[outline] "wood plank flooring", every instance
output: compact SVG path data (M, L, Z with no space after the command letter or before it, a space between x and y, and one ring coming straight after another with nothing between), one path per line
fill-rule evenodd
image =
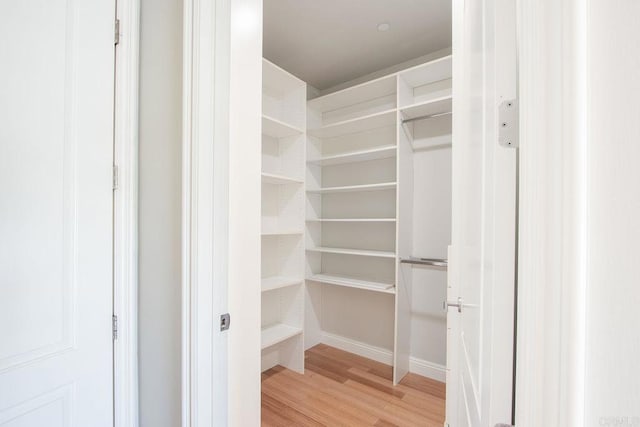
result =
M262 373L262 427L300 426L371 426L382 427L399 426L443 427L445 411L445 384L413 374L408 374L398 386L392 386L392 370L390 366L321 344L308 350L305 354L305 374L302 375L278 366Z

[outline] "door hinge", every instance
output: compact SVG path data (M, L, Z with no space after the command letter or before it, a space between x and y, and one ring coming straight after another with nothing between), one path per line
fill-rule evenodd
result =
M112 315L112 338L114 341L117 340L118 336L118 319L116 315Z
M120 20L118 19L115 20L114 31L114 44L117 45L119 44L120 36Z
M518 100L516 99L504 100L499 106L498 111L499 128L498 131L498 138L499 144L505 147L517 148L519 145L519 119Z
M118 189L119 179L119 170L117 165L113 165L113 171L112 184L113 190L117 190Z
M225 331L229 329L230 325L230 315L229 313L225 313L220 316L220 331Z

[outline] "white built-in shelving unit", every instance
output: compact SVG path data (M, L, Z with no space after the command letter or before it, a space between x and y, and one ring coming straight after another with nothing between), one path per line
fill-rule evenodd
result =
M262 165L262 282L262 369L267 369L278 364L299 372L304 370L304 232L305 228L304 203L306 104L306 83L264 59L263 66Z
M303 351L330 336L332 344L339 340L393 355L394 381L399 381L409 370L411 322L411 266L399 263L399 259L412 256L413 198L413 155L415 151L451 144L451 55L443 58L304 102L306 84L269 62L264 63L263 140L263 270L263 369L278 364L299 371L303 369ZM348 334L336 338L335 325L341 322ZM376 343L370 343L359 336L371 337Z
M409 266L399 264L399 259L412 256L413 192L413 150L451 142L451 56L310 100L307 111L306 244L307 260L306 273L308 298L315 299L307 305L316 308L307 313L307 347L323 341L327 333L323 328L322 313L331 312L332 316L347 320L357 316L363 328L374 328L382 318L393 321L392 334L372 345L393 354L394 380L398 381L409 371L412 275ZM352 324L340 329L353 333L343 338L345 343L360 342L357 346L368 346L357 336L367 336L366 332ZM327 307L331 302L350 297L349 312L339 313L341 305ZM338 293L335 287L352 288L351 293ZM329 331L334 342L336 331Z

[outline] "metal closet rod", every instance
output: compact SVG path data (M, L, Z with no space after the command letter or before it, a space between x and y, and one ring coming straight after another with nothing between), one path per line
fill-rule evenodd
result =
M439 113L428 115L419 116L412 118L407 119L403 119L402 122L403 124L415 121L439 117L452 114L452 112L445 112L443 113Z
M400 259L400 263L410 264L421 265L441 267L448 268L448 259L423 258L411 257L409 258Z

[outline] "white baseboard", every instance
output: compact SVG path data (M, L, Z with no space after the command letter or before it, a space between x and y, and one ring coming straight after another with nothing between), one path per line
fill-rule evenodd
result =
M393 352L387 349L378 347L326 332L322 332L322 343L375 361L389 365L393 365ZM410 372L438 381L445 382L446 374L446 370L444 366L422 359L410 357Z
M344 337L322 331L322 343L339 349L345 351L382 363L389 365L393 365L393 354L390 350L370 345Z
M446 382L446 370L445 366L422 359L419 359L414 357L410 357L410 372L435 380L442 382Z

